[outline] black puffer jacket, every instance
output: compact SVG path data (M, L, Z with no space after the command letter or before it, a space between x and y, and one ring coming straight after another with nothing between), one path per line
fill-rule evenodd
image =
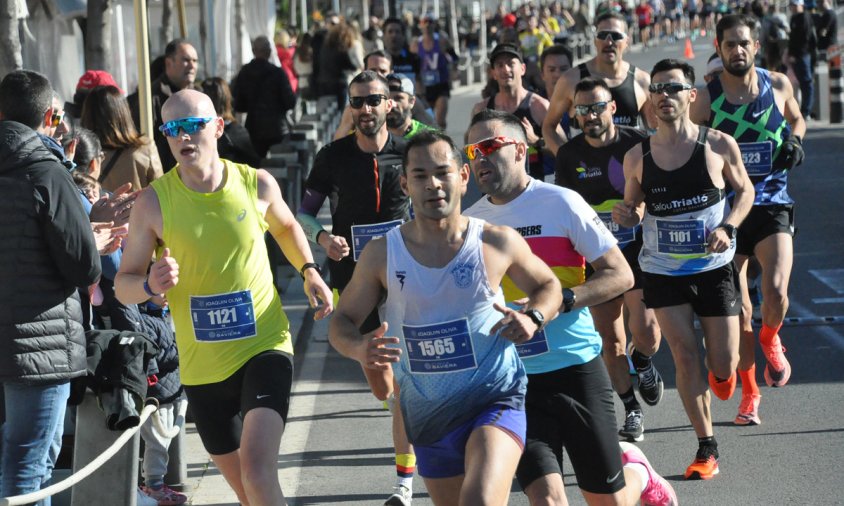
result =
M82 326L82 311L76 287L86 287L97 280L101 273L100 260L88 217L83 209L78 192L69 174L31 128L13 121L0 121L0 235L3 239L0 243L0 382L43 384L71 379L86 374L85 338Z

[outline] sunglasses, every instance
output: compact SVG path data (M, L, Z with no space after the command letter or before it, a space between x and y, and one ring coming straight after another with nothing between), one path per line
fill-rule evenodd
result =
M479 156L487 157L505 146L518 144L517 140L511 138L500 136L482 140L476 143L465 146L464 151L467 157L471 162Z
M686 83L678 83L671 82L667 83L653 83L649 85L648 89L650 93L659 94L665 93L670 95L674 95L685 90L690 90L694 87Z
M590 104L576 105L574 107L576 115L582 116L586 116L592 113L599 115L603 113L607 109L609 102L603 101Z
M189 135L192 135L205 127L205 125L214 120L216 118L210 117L188 117L175 120L169 121L159 127L159 131L168 137L178 137L180 130Z
M58 127L62 122L64 118L65 114L64 112L59 113L55 112L52 114L51 121L51 126L54 127Z
M610 39L615 42L623 40L628 36L624 33L610 30L604 30L596 32L596 38L600 40L606 40Z
M350 106L354 109L358 109L362 108L365 104L371 107L376 107L380 105L382 101L390 98L385 95L381 94L373 94L368 96L358 97L349 97L349 102Z

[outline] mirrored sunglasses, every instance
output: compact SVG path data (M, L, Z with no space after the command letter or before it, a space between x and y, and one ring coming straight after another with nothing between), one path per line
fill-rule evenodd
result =
M371 107L376 107L380 105L382 101L388 99L387 95L379 94L373 94L368 96L356 97L349 97L349 102L350 106L354 109L358 109L362 108L365 104Z
M617 42L625 39L627 35L621 32L610 30L603 30L596 33L596 38L600 40L605 40L610 39L613 41Z
M680 83L671 82L667 83L651 83L648 88L650 93L659 94L666 93L670 95L678 94L679 92L692 89L694 87L687 83Z
M602 114L607 108L609 102L603 101L590 104L576 105L574 107L576 115L582 116L586 116L591 113L598 115Z
M58 113L54 112L52 115L51 120L51 126L54 127L58 127L62 122L65 115L65 113L64 112Z
M178 137L180 129L189 135L192 135L205 127L204 126L216 118L211 117L188 117L167 122L158 128L166 137Z
M506 146L518 144L518 141L514 139L502 136L498 136L482 140L476 143L467 145L464 148L467 158L471 161L475 160L479 156L487 157L498 150Z

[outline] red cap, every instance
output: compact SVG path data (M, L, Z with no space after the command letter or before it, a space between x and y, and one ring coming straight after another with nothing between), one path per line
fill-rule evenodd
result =
M509 13L503 17L502 21L502 25L505 27L512 27L516 26L517 18L513 13Z
M107 71L99 70L89 70L82 75L78 81L76 89L90 90L100 86L115 86L123 95L123 91L119 87L112 76Z

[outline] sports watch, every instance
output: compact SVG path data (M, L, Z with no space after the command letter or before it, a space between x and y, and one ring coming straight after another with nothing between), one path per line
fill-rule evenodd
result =
M541 312L536 309L529 309L524 312L535 323L537 327L537 331L542 330L545 323L545 319Z
M723 223L718 227L724 229L727 234L731 240L732 240L736 239L737 233L737 228L731 224Z
M571 312L576 301L576 296L574 292L569 288L563 288L563 313L567 313Z
M319 265L315 263L311 262L307 263L306 263L301 267L300 272L300 274L303 279L305 278L305 270L312 268L316 270L318 274L322 275L322 271Z

